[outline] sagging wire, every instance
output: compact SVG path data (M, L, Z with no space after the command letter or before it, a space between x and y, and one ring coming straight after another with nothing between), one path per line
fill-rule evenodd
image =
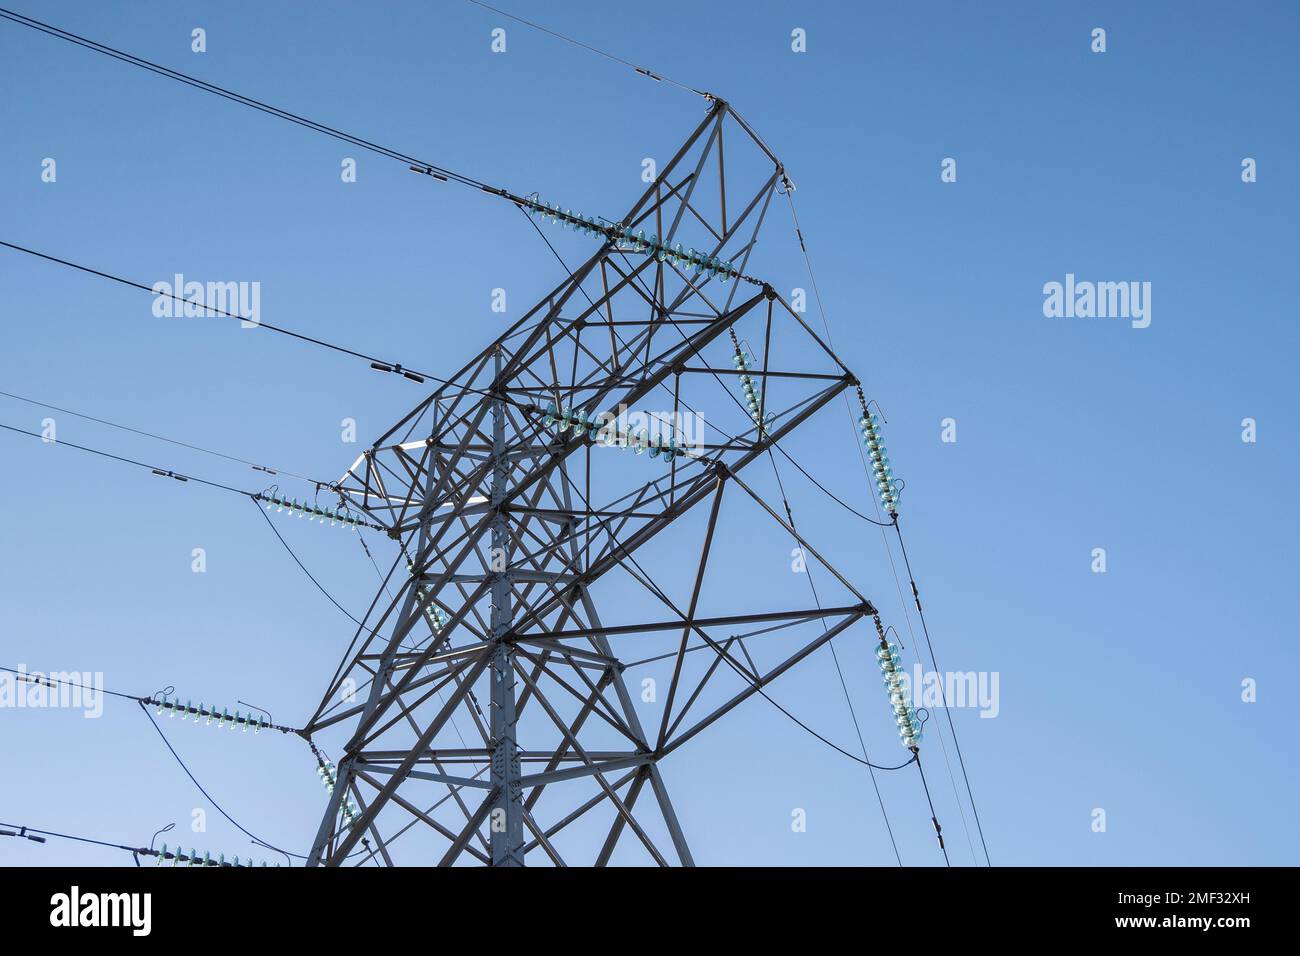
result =
M313 584L336 608L361 629L366 631L366 625L358 619L339 603L308 569L281 534L265 511L259 506L258 511L284 548L297 565Z
M903 867L901 856L879 785L874 773L876 766L870 762L864 737L833 639L827 642L831 652L833 662L863 755L863 761L871 769L871 780L898 866ZM768 457L775 476L791 531L802 555L803 546L775 457L771 451L769 446ZM810 569L804 568L816 606L821 610L820 598ZM917 753L913 751L912 761L917 759Z
M247 829L231 816L211 795L201 784L175 749L148 709L148 701L142 699L138 701L142 711L153 727L169 752L185 774L204 797L227 821L253 841L274 851L293 858L307 860L307 855L291 853L262 839Z
M875 764L846 750L815 731L774 699L727 654L719 654L723 661L764 699L803 730L832 749L857 763L869 766L874 770L889 771L902 770L915 761L909 760L897 766L885 766ZM634 555L630 553L610 528L611 520L602 518L596 520L601 529L609 538L617 553L621 555L619 559L620 565L625 560L635 567L639 574L628 573L662 602L668 608L686 620L683 614L654 582ZM585 509L591 510L592 505L576 486L572 489ZM713 647L716 654L719 648Z
M786 197L796 235L816 301L828 344L833 347L833 340L823 299L819 287L793 199L794 186L784 179L782 193ZM889 523L878 521L871 522L880 527L882 539L895 583L905 620L914 639L911 622L911 617L907 610L892 550L884 531L892 524L902 545L902 539L896 512ZM983 846L986 864L992 866L983 836L977 808L974 802L968 774L966 772L961 754L960 744L955 733L955 728L950 711L947 716L950 730L958 756L970 803ZM952 772L942 734L938 736L952 788L969 844L970 835L962 802L957 795L955 777ZM862 445L857 445L864 472L869 479L875 480L868 466ZM852 423L853 413L847 395L844 395L845 408ZM912 586L914 597L916 597L916 587L913 580ZM926 788L927 800L930 796L927 784ZM936 661L931 653L932 663ZM938 833L937 818L935 824ZM971 851L974 860L973 845ZM947 861L946 848L944 854ZM920 763L918 758L918 768L920 768ZM923 784L925 778L922 772ZM934 664L937 672L937 663ZM945 711L950 710L945 706Z
M260 504L263 500L269 502L267 509L279 503L281 511L288 504L292 513L297 513L301 517L311 514L314 519L319 517L323 523L327 516L351 526L364 526L374 530L387 531L382 527L336 513L328 513L321 509L300 507L287 503L271 492L251 492L231 486L193 476L155 467L147 463L120 456L87 446L64 441L51 442L112 460L150 470L153 474L183 482L191 481L244 496L257 505L257 509L286 550L311 581L339 610L360 627L365 626L339 604L308 570L285 540ZM1 423L0 428L5 430L46 441L44 437L38 433Z
M250 718L231 717L225 709L220 713L201 705L197 709L188 704L182 708L176 701L168 702L167 697L175 690L170 686L147 697L92 687L81 682L58 678L1 665L0 670L15 674L20 681L48 687L69 686L105 694L136 702L157 732L171 754L197 788L230 823L255 841L280 853L288 852L261 840L237 822L215 801L194 776L148 711L149 706L155 706L161 712L164 708L173 716L180 712L196 721L203 719L209 724L216 720L218 726L238 727L274 730L287 735L300 736L302 731L265 722L254 724ZM179 846L174 852L169 852L165 845L162 851L152 850L152 841L149 848L140 848L75 837L65 837L122 849L137 855L163 857L191 865L224 866L247 866L253 863L225 862L222 855L214 861L209 855L199 858L193 849L186 855ZM67 836L62 834L31 830L31 832L57 836ZM154 838L170 830L169 826L155 832Z

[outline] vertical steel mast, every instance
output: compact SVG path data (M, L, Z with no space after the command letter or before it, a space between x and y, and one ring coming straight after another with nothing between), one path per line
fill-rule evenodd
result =
M491 781L495 798L490 815L491 859L493 866L523 866L522 789L520 783L520 763L516 733L517 718L513 648L507 639L512 623L512 597L507 571L511 558L511 538L507 529L507 518L502 508L507 490L506 433L505 405L499 396L492 399L492 482L490 502L494 510L491 522L491 613L492 659L490 667L491 697ZM499 380L502 366L502 354L498 349L494 355L495 373Z

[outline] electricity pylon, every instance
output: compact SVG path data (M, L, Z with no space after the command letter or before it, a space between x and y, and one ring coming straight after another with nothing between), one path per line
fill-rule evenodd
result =
M474 862L492 865L607 863L613 858L692 865L692 854L659 763L874 609L746 480L745 470L857 380L780 294L745 272L770 203L789 183L779 162L727 103L713 98L706 115L621 221L597 220L529 198L524 211L599 239L599 249L512 327L374 443L338 482L341 499L387 529L400 554L308 726L307 735L347 734L310 860L313 865ZM729 547L744 556L745 542L717 533L725 498L780 526L823 571L825 605L763 609L764 594L715 594L706 587L706 569ZM673 546L680 590L646 569L647 555L691 512L705 513L703 532ZM652 658L671 673L665 689L625 674L634 658ZM466 740L455 715L472 724Z

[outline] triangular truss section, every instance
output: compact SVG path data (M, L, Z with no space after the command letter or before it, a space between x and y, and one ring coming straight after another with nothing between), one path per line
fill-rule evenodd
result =
M397 423L355 462L337 485L344 503L388 530L395 552L392 569L305 731L316 740L334 734L340 749L335 787L312 850L312 864L475 863L498 865L642 862L690 865L693 860L659 762L875 609L758 492L747 469L857 380L782 297L747 271L770 201L789 184L779 163L726 103L714 99L706 116L624 218L598 223L559 209L550 217L598 237L599 249L502 336ZM717 533L720 522L739 509L797 541L808 560L822 564L822 606L762 606L763 594L709 595L707 582L721 561L743 559L744 542ZM652 706L635 666L658 667ZM665 547L672 549L672 573L649 571Z

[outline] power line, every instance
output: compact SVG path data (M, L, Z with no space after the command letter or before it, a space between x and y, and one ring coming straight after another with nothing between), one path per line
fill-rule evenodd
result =
M109 695L137 702L145 699L138 696L95 687L83 683L62 678L56 678L35 672L0 665L0 671L16 674L18 681L47 686L67 686Z
M8 832L0 829L0 836L4 836L24 838L39 843L46 843L44 837L50 837L127 851L133 854L153 855L149 848L132 847L128 845L54 831L45 830L32 827L0 822L0 827L13 827L18 832ZM35 833L38 837L28 836Z
M221 720L234 720L223 714L200 707L180 706L178 702L167 702L166 697L174 691L173 686L149 696L143 696L114 691L62 677L56 677L40 672L0 665L0 671L14 674L17 681L45 687L70 687L132 701L139 704L163 707L174 713L178 711L196 717L217 717ZM274 730L286 735L301 735L300 729L279 725L268 721L247 725L259 730Z
M214 94L233 102L256 109L260 111L303 127L374 152L383 156L407 163L413 171L425 173L443 181L455 181L464 185L468 185L490 194L501 196L514 203L523 211L531 205L528 200L521 199L505 190L496 188L473 178L417 159L413 157L334 128L325 125L279 108L196 78L124 52L52 26L22 15L0 8L0 17L36 30L126 63L198 89ZM470 2L532 28L634 69L637 73L659 81L665 81L696 94L712 99L711 95L684 85L640 67L628 61L595 47L535 23L497 9L479 0L470 0ZM423 382L425 376L418 373L412 372L395 363L384 362L362 353L334 345L328 342L268 324L267 327L274 331L355 357L368 360L374 368L388 372L395 372L401 374L418 382ZM152 288L102 272L6 242L0 242L0 244L12 249L36 256L76 269L116 281L157 294L163 295L176 301L191 305L201 305L201 303L190 302L175 295L159 293ZM822 491L838 503L856 515L868 521L873 520L857 511L832 494L778 446L777 450L787 457L798 469L802 473ZM68 443L73 447L99 455L142 467L152 467L143 463L79 445ZM254 494L214 482L194 478L201 483L246 495L256 501L262 500L262 495ZM838 747L813 732L778 705L776 705L784 713L819 739L856 760L857 758ZM156 474L182 481L189 481L191 477L154 468L150 470ZM333 599L298 560L300 567L324 594L333 602ZM233 318L245 319L245 317L218 309L211 309L206 306L202 306L210 311ZM501 396L492 396L498 400L532 409L536 406L515 402ZM826 324L826 317L824 307L822 307L820 294L816 288L816 281L814 276L813 280L814 290L817 295L819 305L822 309L822 320ZM9 430L35 437L43 436L5 425L0 426ZM970 783L965 771L964 761L961 761L963 776L966 776L966 784L968 795L970 795ZM484 395L488 393L478 389L465 388L465 392L473 392ZM955 728L953 728L954 743L957 745L959 760L961 760L960 746L956 739ZM759 685L754 688L766 698L775 705ZM787 500L786 505L787 514L793 528L793 519ZM926 635L927 644L929 644L929 635L922 615L922 625ZM805 247L804 252L805 258L808 262L810 276L812 273L811 264ZM724 654L731 666L744 676L742 671ZM902 543L901 533L895 520L894 526L899 535L900 547ZM287 549L287 545L272 524L273 530ZM883 522L872 521L883 528L889 526ZM444 384L452 385L453 383L440 379L434 379ZM950 713L947 719L951 729L953 724ZM932 644L930 648L931 658L934 662L934 654ZM914 597L916 594L916 587L913 579L912 586ZM628 554L629 559L640 568L635 559ZM363 627L355 618L348 614L349 618ZM897 768L878 768L881 769L900 769L908 764L904 764ZM291 556L297 561L296 555L289 548ZM338 603L334 602L346 615L347 613ZM920 768L919 760L914 754L914 759ZM797 233L799 229L796 215L795 220ZM866 761L861 761L872 767L876 766ZM918 612L920 612L920 604L918 598L917 603ZM800 243L803 247L802 235L800 232ZM975 808L972 796L971 802L973 811ZM844 679L841 670L840 675L842 684ZM928 785L925 792L929 799ZM607 530L613 540L613 533ZM780 484L780 476L778 471L777 477ZM987 849L985 845L985 853L987 861ZM978 814L975 810L978 827ZM981 829L981 842L984 836ZM931 808L933 817L933 805L931 801ZM816 591L814 586L814 596L816 599ZM198 448L197 450L206 451L206 449ZM859 727L859 736L861 740L861 732ZM942 848L942 837L939 842ZM151 436L150 437L161 438L161 436ZM772 465L775 469L775 459ZM904 557L906 561L906 554L904 549ZM271 521L264 515L265 520ZM893 562L891 554L891 567ZM793 202L791 208L793 214ZM829 338L829 326L827 332ZM784 488L782 492L784 499ZM895 574L897 584L897 573ZM836 663L838 670L838 659ZM947 855L945 849L945 860ZM170 439L160 439L166 441ZM852 705L850 700L850 710ZM924 773L922 779L924 783ZM832 644L832 653L834 649Z
M951 710L942 699L942 682L940 682L941 701L950 729L961 768L977 829L987 862L991 867L991 862L980 819L971 788L951 714ZM914 579L901 533L896 521L895 527L908 575L920 621L933 668L936 673L941 673L938 665L919 597L919 593Z
M904 763L893 767L878 765L857 756L832 742L814 730L769 696L761 687L757 692L788 718L808 733L826 745L852 760L873 770L890 771L902 770L918 759L915 755ZM892 827L890 832L891 844L893 841ZM872 777L874 785L874 771ZM889 822L886 817L887 828Z
M325 124L110 46L5 8L0 8L0 17L130 65L225 99L405 164L413 171L426 174L441 181L451 181L506 200L518 206L530 205L528 200L501 187L497 187L475 178Z
M236 857L234 861L226 862L223 855L218 859L213 859L205 850L204 857L199 857L193 849L188 855L178 846L175 851L168 851L165 844L162 850L157 850L152 847L138 847L82 836L0 822L0 828L12 827L16 830L0 829L0 837L16 837L43 844L48 837L121 850L131 853L137 867L141 866L139 858L143 856L158 858L159 864L165 859L175 862L184 861L189 866L196 864L205 867L253 867L252 857L246 864L239 863ZM158 832L166 832L170 827Z
M225 861L224 854L215 860L206 851L201 858L192 850L187 855L179 845L174 851L168 851L165 843L162 851L151 847L137 847L83 836L0 822L0 837L16 837L42 844L46 843L48 837L120 850L131 853L137 867L141 866L139 857L156 857L159 864L164 860L173 860L173 865L182 861L189 866L236 868L253 867L251 855L247 863L239 863L237 857L231 861ZM276 849L255 839L252 842L270 849ZM170 829L171 824L159 833Z
M870 404L859 384L857 391L862 417L862 436L871 449L872 469L867 469L867 457L863 450L863 444L858 444L858 452L869 487L873 478L872 471L881 468L874 477L881 494L880 504L872 503L878 514L883 510L889 513L896 529L898 520L897 495L902 486L897 479L891 477L884 450L874 429ZM883 526L880 532L909 636L911 653L920 669L924 666L918 650L910 613L903 595L896 563ZM965 812L957 787L942 729L936 726L936 735L944 761L944 765L959 813L973 864L978 863ZM852 414L846 397L846 407L852 427ZM885 414L876 402L882 422ZM940 704L945 703L941 685L940 690Z
M841 688L862 750L864 761L870 769L870 776L898 865L903 865L887 811L874 772L875 765L870 763L864 737L860 726L834 642L833 637L828 643ZM776 461L769 448L769 460L772 466L792 534L802 554L802 542L798 533L792 511ZM822 606L810 568L804 568L815 603L820 612ZM914 754L912 759L917 761L918 755Z
M298 340L369 362L378 370L398 372L418 383L428 379L444 384L452 384L442 379L406 368L400 364L380 359L364 353L260 320L254 321L247 317L171 293L159 291L152 286L67 260L17 244L0 239L0 246L140 290L221 316L240 320L246 327L267 329Z
M365 624L356 618L333 597L306 567L281 534L265 510L259 507L258 512L266 522L282 545L303 572L316 587L335 607L360 628L366 629Z
M35 438L47 443L72 448L111 460L150 470L155 475L172 478L184 482L193 482L252 498L258 498L259 494L216 482L160 468L144 462L107 452L91 447L61 440L51 440L38 433L1 423L0 429Z
M495 397L488 390L477 388L406 367L399 363L377 358L361 352L260 320L254 322L247 317L211 306L197 300L186 299L173 293L162 292L142 283L0 239L0 246L76 270L188 305L204 309L217 315L239 320L251 328L265 328L303 342L366 361L374 370L396 374L420 384L430 381L440 385L449 386L465 393L497 398L506 403L524 410L532 410L536 406L504 395Z
M0 670L18 675L18 679L41 686L70 686L87 689L136 702L155 729L172 755L198 789L226 819L255 842L289 856L303 856L289 853L261 840L237 822L211 796L192 774L148 711L148 706L155 702L152 697L142 697L99 688L93 688L80 682L34 674L5 666L0 666ZM150 848L141 848L60 833L25 827L17 834L0 832L0 836L23 836L27 832L35 833L125 850L134 854L156 856L160 854ZM285 734L297 734L295 730L274 725L266 725ZM1 823L0 826L16 826Z
M786 187L784 191L791 214L797 239L801 250L817 304L824 330L827 336L827 342L833 349L833 341L827 314L815 275L810 255L804 238L792 195L792 189ZM895 581L906 623L914 642L914 633L911 628L911 618L907 610L892 552L885 534L885 528L889 526L883 522L877 521L872 523L880 525L880 531ZM979 824L978 813L974 803L969 780L961 755L960 745L956 735L955 729L949 709L945 702L944 707L956 750L973 812L976 818L977 828L980 832L981 841L983 844L983 834ZM856 429L852 429L853 415L847 394L844 394L845 408L850 420L851 428L855 436L855 442L865 475L870 483L871 476L861 444L856 439ZM965 814L959 797L956 802L965 828ZM943 744L943 739L940 733L939 738L946 765L948 760L946 748ZM895 517L893 524L902 546L901 530ZM986 864L991 866L986 844L984 845ZM932 663L937 673L938 669L931 646L931 657ZM948 764L949 777L952 778L951 768ZM926 788L927 798L929 798L928 784ZM917 602L918 612L920 607L918 598ZM967 827L967 837L969 842L969 831ZM944 855L947 860L947 853L945 848ZM927 644L929 642L927 633Z
M227 454L190 443L174 439L73 410L12 393L0 390L0 395L12 399L132 433L235 462L249 465L254 469L273 475L283 474L322 487L330 484L280 468L271 468L250 460Z
M148 710L149 706L159 703L153 696L145 697L90 686L80 682L40 675L6 666L0 666L0 670L17 675L18 679L37 685L50 686L70 686L94 691L133 701L137 703L175 760L195 786L225 819L258 844L290 857L305 859L306 855L291 853L262 840L231 817L226 811L199 782L179 755ZM138 848L30 828L21 828L28 832L45 834L90 843L95 843L146 855L158 855L156 851ZM274 729L284 734L302 736L301 731L291 728L273 724L264 724L261 729ZM0 830L0 836L11 836L23 834L7 834ZM14 825L0 823L0 827Z
M711 94L674 80L666 75L639 66L616 55L537 23L477 0L468 0L468 2L553 37L630 68L638 74L659 82L666 82L687 92L693 93L710 100L714 98Z
M537 204L504 188L496 187L479 180L255 99L76 34L5 8L0 8L0 17L131 65L240 104L406 164L414 171L427 174L443 181L454 181L507 200L522 210L536 208ZM258 322L260 326L345 354L369 361L376 370L398 373L422 383L425 379L458 388L470 393L488 396L487 391L462 386L426 373L416 372L403 366L264 322ZM0 241L0 245L153 293L155 289L120 277L71 262L12 243ZM504 396L497 396L503 401L521 408L532 407ZM219 314L248 321L246 317L216 309L208 309ZM183 303L188 302L174 294L165 296ZM663 78L645 71L654 79Z
M931 813L932 823L935 829L937 840L947 866L952 866L942 836L942 829L935 814L933 802L919 757L919 752L915 756L917 766Z
M504 190L498 190L476 179L384 146L181 72L4 8L0 8L0 17L131 65L287 121L384 156L436 173L439 177L475 187L494 194L507 195Z
M414 171L472 186L486 193L506 199L525 212L537 208L537 204L524 197L410 155L301 116L214 84L7 9L0 7L0 17L10 21L226 99L405 163ZM428 379L441 384L457 387L454 383L349 349L260 321L261 326L338 352L369 361L374 369L402 374L419 382ZM151 287L11 243L0 241L0 245L189 304L198 304L174 295L158 293ZM651 78L663 80L711 99L711 95L642 69L619 58L507 13L490 8L501 14L630 66ZM216 309L208 309L219 314L248 321L246 317ZM488 396L487 391L464 387L465 392ZM520 407L528 407L505 396L503 401Z
M544 207L538 202L480 180L264 102L229 89L16 12L0 7L0 17L119 61L253 109L405 164L411 171L424 174L441 181L453 181L510 202L523 210L543 211ZM695 89L535 23L481 3L482 7L630 67L640 74L655 80L667 82L712 101L716 98L706 92ZM598 226L599 231L612 236L617 230ZM767 146L755 137L766 151ZM558 207L552 212L560 216Z
M809 473L803 466L777 443L773 441L770 446L783 455L799 472L828 497L855 516L871 524L884 528L890 527L890 523L874 519L853 508L829 490Z
M258 837L235 820L208 792L199 782L179 755L153 717L149 714L147 704L143 701L139 701L142 711L182 770L200 792L225 819L255 842L290 857L306 859L306 855L291 853L265 841Z
M264 492L252 492L225 484L170 470L157 467L148 463L121 456L88 446L61 440L50 440L38 433L6 424L0 422L0 429L35 438L47 443L72 448L114 461L150 470L152 474L188 483L193 482L247 497L255 502L270 500ZM387 531L384 527L363 521L356 521L357 525L380 531ZM311 508L303 511L310 512Z
M144 697L96 688L74 681L58 678L38 677L14 668L0 666L0 670L16 674L20 679L35 684L72 686L93 690L136 702L155 729L174 758L197 788L230 823L257 843L288 856L306 860L306 855L291 853L262 840L238 823L207 791L194 776L148 711L148 705L157 703L153 697ZM146 463L127 458L86 446L61 441L53 443L66 445L98 456L143 468L149 468L153 473L183 481L193 481L245 496L256 502L262 500L262 494L249 492L219 483L156 468ZM333 599L307 570L275 528L269 517L263 514L277 536L307 575L344 614L353 617ZM40 434L0 423L0 428L44 440ZM296 729L270 725L272 729L288 734L300 734ZM134 852L151 852L113 844L104 844ZM372 529L383 530L373 525L365 524Z

